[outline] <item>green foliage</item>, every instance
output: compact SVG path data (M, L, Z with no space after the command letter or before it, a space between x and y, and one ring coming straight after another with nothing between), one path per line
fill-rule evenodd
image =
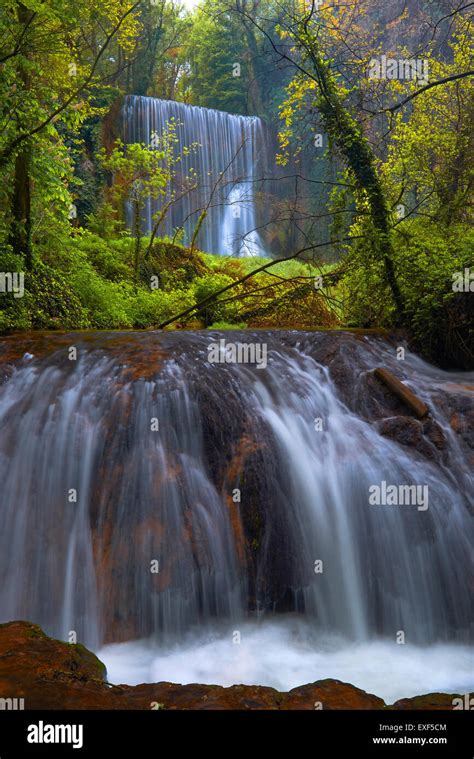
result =
M275 28L282 7L270 0L262 0L257 4L244 0L235 5L224 0L204 0L191 17L191 25L182 55L189 65L182 78L182 91L187 102L232 113L258 115L274 122L277 118L279 104L290 75L286 68L274 66L269 39L277 40Z
M474 321L469 293L453 293L452 276L473 264L472 223L473 156L472 103L473 84L468 72L472 67L472 20L462 15L454 18L449 45L453 54L441 61L428 44L424 52L430 71L430 84L466 72L466 77L420 92L421 82L415 79L371 81L368 72L354 70L354 60L344 60L351 32L335 6L324 7L312 27L296 11L293 26L280 29L281 37L293 39L303 65L298 66L281 109L284 126L280 134L281 153L278 160L287 163L295 139L311 120L315 128L323 126L333 155L344 163L343 187L332 192L329 206L333 215L332 233L349 236L343 267L347 275L338 288L342 317L349 326L395 326L404 328L424 357L442 364L470 368L474 367L472 348ZM361 58L380 53L373 39L360 38ZM386 122L382 114L390 102L397 105ZM368 102L377 116L379 121L367 119ZM396 54L411 58L400 46ZM409 107L397 107L409 97Z
M188 41L188 55L191 61L191 69L188 78L194 104L235 113L248 114L248 101L249 76L244 64L245 52L245 43L241 34L236 34L236 22L231 13L222 9L221 15L212 16L216 11L216 3L207 1L205 8L197 10ZM239 76L233 75L235 62L240 66Z
M135 285L132 259L133 241L130 237L108 242L89 232L84 232L58 247L58 251L49 255L54 264L39 260L35 261L34 271L25 275L25 293L23 298L14 298L13 294L0 294L0 331L28 329L111 329L144 328L157 325L177 312L195 303L195 297L188 273L184 273L182 281L175 280L172 290L166 291L162 289L152 290L148 282ZM7 253L0 256L0 271L23 271L21 258ZM201 262L201 271L206 269Z
M59 329L84 328L90 325L87 309L81 301L80 294L75 287L75 283L68 281L62 273L46 264L38 262L33 273L27 274L26 285L26 305L32 316L32 326L37 329Z
M100 276L113 282L119 282L130 278L132 274L131 260L133 242L129 236L113 240L106 240L88 230L84 230L74 238L74 249L83 254Z
M237 319L238 310L235 303L225 304L218 302L227 296L226 292L204 309L200 312L200 317L206 326L216 322L231 322ZM196 301L199 302L207 298L233 282L233 278L226 274L217 272L206 276L198 278L195 283L194 289Z
M449 366L455 365L466 370L474 365L474 317L471 293L453 291L453 277L464 272L465 268L471 267L474 259L474 230L460 225L447 227L428 225L423 221L418 220L409 225L406 238L400 237L396 249L396 263L406 302L407 320L416 346L429 360Z
M92 326L89 317L88 310L84 306L74 284L69 281L63 273L38 260L34 272L25 273L25 292L23 297L17 299L11 294L0 294L0 331L6 331L16 329L79 329ZM0 270L5 271L22 271L21 261L18 257L5 255L0 257Z
M223 321L219 321L209 325L208 329L223 331L224 330L234 330L239 329L241 330L246 328L247 324L244 322L232 323Z
M191 250L166 240L156 240L136 282L134 274L134 240L128 236L107 241L87 230L78 230L74 236L57 242L57 246L42 252L41 260L36 260L33 273L27 273L24 298L14 299L12 295L2 295L0 302L0 330L74 328L105 329L137 329L154 327L209 297L265 263L269 259L232 259ZM206 307L174 325L180 327L244 328L245 324L252 327L334 326L335 318L327 309L313 285L313 277L332 268L319 269L306 262L288 261L274 265L275 273L264 272L227 291ZM22 258L6 253L0 260L0 266L6 271L22 271ZM253 295L253 288L258 288L258 298ZM158 286L152 285L153 280L157 280Z
M394 244L395 266L406 308L406 323L415 348L430 361L447 366L457 366L465 369L472 368L473 362L472 347L474 343L474 317L469 292L457 292L453 290L453 277L472 265L474 248L474 231L462 225L452 226L432 225L421 219L404 224L404 234L396 237ZM347 259L348 273L344 281L345 301L344 322L350 326L393 325L395 315L394 306L390 300L382 266L374 263L367 267L367 257L355 247Z
M0 332L16 329L28 329L32 327L31 317L25 302L25 298L15 298L12 293L0 293ZM23 272L23 262L21 257L9 252L4 252L0 254L0 271L5 272L19 273Z
M474 79L468 77L433 89L419 96L409 114L399 112L394 119L388 157L381 169L393 206L403 203L407 213L428 214L446 226L460 222L468 224L472 221L472 193L474 186L474 146L473 123ZM466 30L462 24L450 45L451 53L449 60L441 60L436 56L429 56L430 79L435 81L457 74L470 66L472 58L472 36L474 26L473 22Z
M187 286L199 277L207 273L208 267L203 259L203 255L168 240L155 240L146 261L142 264L141 275L141 280L149 285L151 276L158 275L160 289L167 291Z
M298 328L329 327L338 325L338 318L334 305L327 301L315 288L315 277L329 273L333 268L330 264L320 267L308 262L295 259L274 264L269 270L263 271L232 289L219 296L219 300L200 313L207 327L214 315L214 310L226 316L215 317L215 323L223 322L229 324L245 323L249 328ZM217 291L231 282L237 280L269 263L269 259L261 258L244 258L234 259L204 254L203 258L209 268L214 273L203 278L203 282L198 284L195 297L198 301ZM330 288L326 288L326 295L331 295Z
M139 8L139 18L142 28L142 32L136 42L136 53L132 62L127 84L128 91L136 95L145 95L161 97L167 99L174 99L179 95L184 94L183 83L183 75L186 70L186 61L181 52L188 36L191 24L190 15L181 4L172 0L154 0L154 2L142 3Z
M112 80L118 57L124 62L132 52L134 40L139 31L135 7L119 0L83 0L79 3L66 0L45 3L38 0L7 0L0 5L0 54L1 66L0 89L0 177L2 186L6 187L0 206L0 251L11 244L17 253L24 256L26 268L32 268L34 246L59 238L67 230L75 193L83 186L90 199L95 188L87 186L89 179L87 173L73 172L73 167L81 148L81 130L85 122L104 114L104 93L114 87L103 82Z
M171 292L158 291L152 292L140 290L138 294L133 300L132 312L133 320L133 326L137 328L144 328L150 326L155 326L168 319L177 313L195 304L195 298L191 288L186 288L177 288Z
M87 218L87 229L95 235L100 237L107 241L111 241L128 236L128 230L125 230L125 224L122 219L118 219L116 210L110 202L103 200Z
M98 329L113 328L123 328L132 327L133 323L127 305L130 295L129 289L126 285L107 281L100 277L91 266L84 264L73 273L73 286L79 298L89 314L91 326Z
M382 50L380 33L372 30L364 1L356 3L350 14L341 13L338 4L325 3L308 23L307 5L264 0L205 0L192 12L164 0L133 7L133 0L53 0L5 0L0 10L0 271L25 272L25 297L0 293L0 329L147 328L160 324L238 280L265 263L264 259L229 259L198 253L172 241L158 238L182 155L176 154L176 124L172 123L150 145L113 143L120 99L126 91L177 99L230 112L262 115L271 124L281 117L279 162L302 172L309 181L302 214L314 239L330 230L335 237L351 237L351 244L331 251L340 257L344 280L317 293L312 279L332 269L294 260L281 263L226 292L176 326L322 327L343 323L353 326L403 326L425 357L446 365L472 367L473 319L472 294L452 291L452 275L473 265L472 203L473 175L472 77L427 90L386 120L382 112L372 119L369 111L418 93L419 81L372 81L366 75L366 62ZM453 15L444 55L427 45L431 81L472 69L472 19L461 13ZM151 237L142 238L141 212L146 198L162 201ZM322 159L305 161L304 145L322 130L329 150ZM294 59L295 65L274 66L272 41ZM133 201L133 236L123 228L124 201ZM285 226L271 232L285 255ZM340 177L341 188L328 183L330 153L332 178ZM398 204L405 206L406 219L396 215ZM179 179L192 186L193 176Z

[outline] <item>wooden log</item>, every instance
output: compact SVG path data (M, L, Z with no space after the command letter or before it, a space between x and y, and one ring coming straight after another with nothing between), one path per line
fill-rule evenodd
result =
M405 385L391 372L385 368L381 367L375 369L374 373L377 378L395 395L407 405L418 419L422 419L428 415L429 409L427 405L420 399L416 396L414 392Z

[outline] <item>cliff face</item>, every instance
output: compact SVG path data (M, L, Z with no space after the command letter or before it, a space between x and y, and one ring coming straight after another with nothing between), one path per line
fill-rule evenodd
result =
M95 655L82 646L69 644L47 637L37 625L22 621L0 624L0 709L10 709L13 705L10 699L24 699L24 710L84 709L129 710L168 709L173 710L325 710L352 709L364 710L383 709L452 709L455 694L431 694L398 701L390 707L381 699L349 684L330 679L322 680L295 688L288 692L280 692L270 687L235 685L227 689L220 686L195 684L183 685L165 682L135 686L111 685L106 682L106 669Z

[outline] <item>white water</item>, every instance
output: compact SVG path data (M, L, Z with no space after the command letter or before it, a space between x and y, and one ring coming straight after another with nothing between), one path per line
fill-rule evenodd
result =
M42 625L47 633L67 640L70 629L107 662L110 681L196 681L228 685L239 682L266 684L285 689L327 677L348 681L390 700L436 690L465 692L474 686L472 657L465 645L472 630L471 546L473 477L469 454L451 429L441 391L457 384L467 398L474 376L443 373L408 354L402 377L425 399L447 439L440 462L380 435L377 427L348 408L327 367L316 361L318 345L332 338L322 335L261 334L269 347L267 368L209 364L208 346L219 334L136 335L129 338L140 359L153 369L147 380L130 378L121 358L83 344L78 363L68 361L63 349L45 360L29 355L0 387L0 620L27 619ZM400 372L390 350L382 341L371 340L346 347L348 367L343 377L354 394L363 375L379 364ZM429 485L430 509L371 505L368 500L369 485L383 481ZM263 526L250 561L239 559L239 533L225 496L241 486L243 496L238 515L251 517L256 507ZM255 447L254 472L242 465L236 474L229 466L223 479L212 465L231 461L244 435L250 435ZM150 559L159 558L163 584L150 582ZM167 357L159 363L146 350L158 343ZM278 619L271 613L282 609L306 614ZM259 626L247 620L255 608L265 613ZM160 435L150 434L150 418L160 419ZM70 486L79 489L77 504L66 501ZM104 649L104 640L136 640ZM251 333L233 333L233 340L255 340ZM241 646L232 644L232 629L242 632ZM314 560L324 561L323 574L314 573ZM395 644L397 632L405 631L406 645ZM323 431L315 431L314 419L324 419ZM136 642L149 636L153 644Z
M233 644L232 629L224 630L211 636L191 635L178 646L158 648L143 640L106 646L97 654L107 667L109 681L116 684L170 681L183 684L196 683L229 686L235 684L264 685L285 691L304 684L327 678L348 682L391 703L399 699L434 692L468 693L474 691L474 649L462 645L437 644L425 648L409 644L400 645L387 639L356 643L318 631L301 616L287 615L283 618L240 624L241 644Z

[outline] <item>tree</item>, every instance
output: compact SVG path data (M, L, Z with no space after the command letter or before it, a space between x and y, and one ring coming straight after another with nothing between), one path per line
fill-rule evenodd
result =
M171 205L176 199L175 192L172 188L176 167L184 156L197 148L197 144L183 147L180 154L175 154L176 132L176 122L170 122L161 134L153 133L152 144L136 143L124 144L118 139L109 155L104 147L100 152L99 160L105 170L113 173L113 183L110 193L114 202L116 212L120 217L127 202L132 206L132 232L135 239L134 258L135 282L139 277L142 235L141 231L142 221L141 215L146 200L161 200L161 207L154 216L154 226L147 252L148 256L157 231ZM194 178L184 177L184 183L193 186Z
M191 25L190 16L181 3L175 0L157 0L153 2L146 2L140 7L139 16L142 32L136 39L136 45L131 57L130 65L126 70L126 76L119 81L127 92L136 95L145 95L171 99L175 97L179 81L185 70L185 62L182 58L181 52Z
M273 121L277 116L278 103L289 80L287 68L276 65L269 39L277 39L275 28L283 11L271 0L204 0L192 15L192 24L182 56L189 64L184 78L190 93L190 99L193 104L245 115L257 115ZM258 14L262 17L264 33L246 18Z
M409 112L400 109L391 121L391 139L387 159L382 168L384 180L393 201L405 205L407 213L431 218L435 223L449 226L459 223L472 223L473 206L472 195L474 184L474 81L471 77L449 81L418 96L408 104ZM452 60L443 61L430 56L429 61L433 83L448 79L466 69L469 63L473 24L466 19L457 26L456 36L450 44ZM413 92L419 91L414 84Z
M386 278L400 318L402 318L404 309L403 299L395 271L390 233L390 211L383 186L378 175L375 157L361 125L352 114L346 102L348 91L332 67L332 60L328 58L325 52L323 31L332 26L325 21L331 18L328 11L319 22L314 4L308 9L304 4L302 11L294 13L284 27L280 25L280 34L288 49L286 40L290 39L297 51L283 52L275 45L275 50L297 70L289 88L289 96L282 110L286 128L282 136L284 146L288 145L294 119L302 104L316 111L333 148L342 160L354 184L357 207L363 215L368 210L373 228L372 245L374 257L383 262Z
M13 191L10 198L10 210L6 215L5 225L11 224L8 237L15 252L23 257L28 268L32 266L31 230L32 172L36 152L44 149L45 145L51 146L54 155L56 145L61 142L60 129L75 130L94 111L89 99L98 85L109 78L116 63L111 51L116 43L126 56L133 46L133 40L138 31L136 12L142 0L125 5L119 0L85 0L79 4L66 0L54 3L45 3L38 0L7 0L0 12L0 60L1 66L0 93L0 171L4 178L12 176ZM58 181L64 170L61 166Z

